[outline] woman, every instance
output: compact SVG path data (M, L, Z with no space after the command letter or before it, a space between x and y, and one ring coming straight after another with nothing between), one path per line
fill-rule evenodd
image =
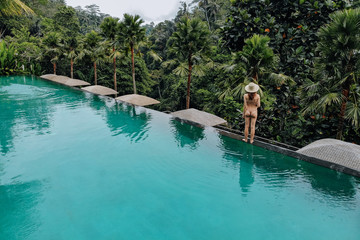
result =
M260 107L260 96L256 93L259 89L258 85L254 83L249 83L245 88L247 94L244 95L244 107L243 116L245 119L245 124L244 137L243 141L247 142L248 138L248 134L250 125L251 125L250 142L252 144L254 140L255 132L255 125L257 118L257 108Z

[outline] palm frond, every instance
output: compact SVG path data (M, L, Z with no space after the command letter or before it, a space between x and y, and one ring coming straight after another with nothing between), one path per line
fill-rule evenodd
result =
M178 65L178 61L174 59L169 59L171 60L168 60L162 63L161 66L165 68L170 68L176 65L177 63Z
M356 103L350 102L348 102L345 117L346 119L351 121L354 127L358 129L360 126L360 106L359 102L354 102Z
M23 14L30 15L34 14L33 10L26 5L26 4L19 0L1 0L0 5L0 16L8 16L17 15L19 16Z
M303 114L320 113L326 113L327 108L334 105L340 106L343 96L340 94L342 93L334 92L329 92L318 99L311 102L308 106L309 107L305 107L303 111Z
M162 60L161 56L154 51L152 50L151 49L148 53L151 58L155 61L162 62Z
M233 88L232 93L233 97L235 98L242 99L242 97L246 94L245 87L247 85L251 82L250 79L246 78L245 77L244 81L239 84Z
M192 74L195 76L200 77L205 76L205 71L206 67L201 65L194 65L192 70Z
M281 74L274 73L270 73L269 76L269 78L275 85L280 86L286 84L291 86L296 84L296 82L290 77L286 75L279 73Z
M173 73L179 76L183 77L187 76L188 72L188 67L186 63L181 63L178 67L173 70Z
M226 72L232 72L236 69L237 65L238 64L227 65L229 64L225 64L221 65L221 68Z

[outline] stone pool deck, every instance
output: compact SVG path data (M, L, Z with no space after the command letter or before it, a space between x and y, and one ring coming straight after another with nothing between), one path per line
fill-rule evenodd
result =
M298 150L297 149L297 153L323 160L338 165L360 172L360 146L356 144L346 142L335 139L326 138L328 139L322 139L314 142Z
M116 95L118 92L114 90L103 86L97 85L92 85L94 86L90 86L81 88L82 90L98 95L106 96L109 95Z
M87 86L91 84L87 82L82 80L69 78L69 77L59 75L51 74L48 74L40 76L41 78L55 82L57 82L57 83L72 87Z
M188 109L187 109L174 112L170 113L170 114L176 118L184 120L189 120L187 121L193 122L206 126L214 126L227 123L227 121L215 115L202 111L192 108Z
M115 98L117 100L128 103L133 105L140 106L146 106L160 103L158 100L145 96L137 94L127 94L129 95L125 95Z

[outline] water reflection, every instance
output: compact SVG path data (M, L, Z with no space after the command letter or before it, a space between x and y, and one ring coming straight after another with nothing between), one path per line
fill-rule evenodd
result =
M305 176L308 180L312 187L323 194L330 195L340 200L342 199L345 200L352 199L356 197L356 191L357 193L356 186L360 183L356 183L355 178L349 175L340 173L336 171L321 167L315 168L312 167L310 163L303 162L299 164L306 175ZM331 178L331 184L329 181Z
M171 130L174 135L174 137L179 146L183 148L183 147L188 146L190 149L195 150L199 145L199 141L205 138L204 129L199 127L194 126L174 119L170 120Z
M147 138L150 127L149 123L152 118L151 114L147 112L145 108L136 107L129 105L119 103L111 98L96 95L87 92L83 92L84 96L86 100L86 105L90 107L97 115L101 115L104 119L107 125L112 133L112 136L116 136L122 134L130 138L131 141L138 142Z
M250 191L250 187L255 181L253 165L254 167L254 159L253 161L254 156L253 147L248 144L243 144L236 140L222 136L220 135L221 144L220 148L223 149L223 157L227 163L231 165L231 168L239 169L239 184L242 191L245 194ZM236 146L234 149L234 143Z
M149 122L152 118L151 114L147 112L145 108L137 108L129 105L117 103L113 106L107 109L106 114L106 120L107 124L111 131L114 136L121 134L125 135L125 136L130 138L131 141L138 142L141 140L145 140L148 136L148 132L150 128Z
M356 187L359 183L355 177L337 172L332 170L299 160L288 157L284 155L262 149L258 147L243 143L235 139L220 135L220 147L224 153L223 158L234 167L239 166L239 180L240 186L243 192L249 191L250 186L254 183L254 179L263 180L266 187L276 189L285 188L290 186L295 182L301 182L310 184L313 189L330 199L338 200L354 200L356 197Z
M0 239L26 239L31 233L36 231L40 224L38 217L38 213L36 210L36 206L41 200L42 183L38 181L34 181L26 183L19 183L7 185L0 185Z
M49 132L50 128L52 113L54 112L53 105L46 101L50 94L55 94L54 91L50 91L45 85L31 77L0 77L0 108L1 112L0 117L0 141L1 147L0 151L2 155L6 155L14 147L13 140L21 131L36 131L37 134L44 134Z
M249 191L250 187L254 182L254 177L253 168L254 164L253 157L253 148L249 148L247 144L244 144L243 151L243 161L240 161L239 174L239 183L242 190L245 193Z

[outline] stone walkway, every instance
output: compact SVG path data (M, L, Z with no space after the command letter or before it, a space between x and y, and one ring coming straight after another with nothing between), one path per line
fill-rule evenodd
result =
M215 115L202 111L192 108L189 109L172 112L171 115L180 119L182 119L201 124L207 126L213 126L227 123L227 121Z
M157 100L146 96L135 94L127 94L129 95L124 95L116 98L116 100L122 101L128 103L138 106L146 106L161 103Z
M41 78L55 82L68 86L75 87L83 86L87 86L91 85L91 84L85 81L77 79L73 79L65 76L51 74L48 74L40 76Z
M117 95L115 94L119 93L114 90L113 89L98 85L92 85L94 86L90 86L82 88L81 89L88 92L94 93L94 94L107 96L108 95Z

